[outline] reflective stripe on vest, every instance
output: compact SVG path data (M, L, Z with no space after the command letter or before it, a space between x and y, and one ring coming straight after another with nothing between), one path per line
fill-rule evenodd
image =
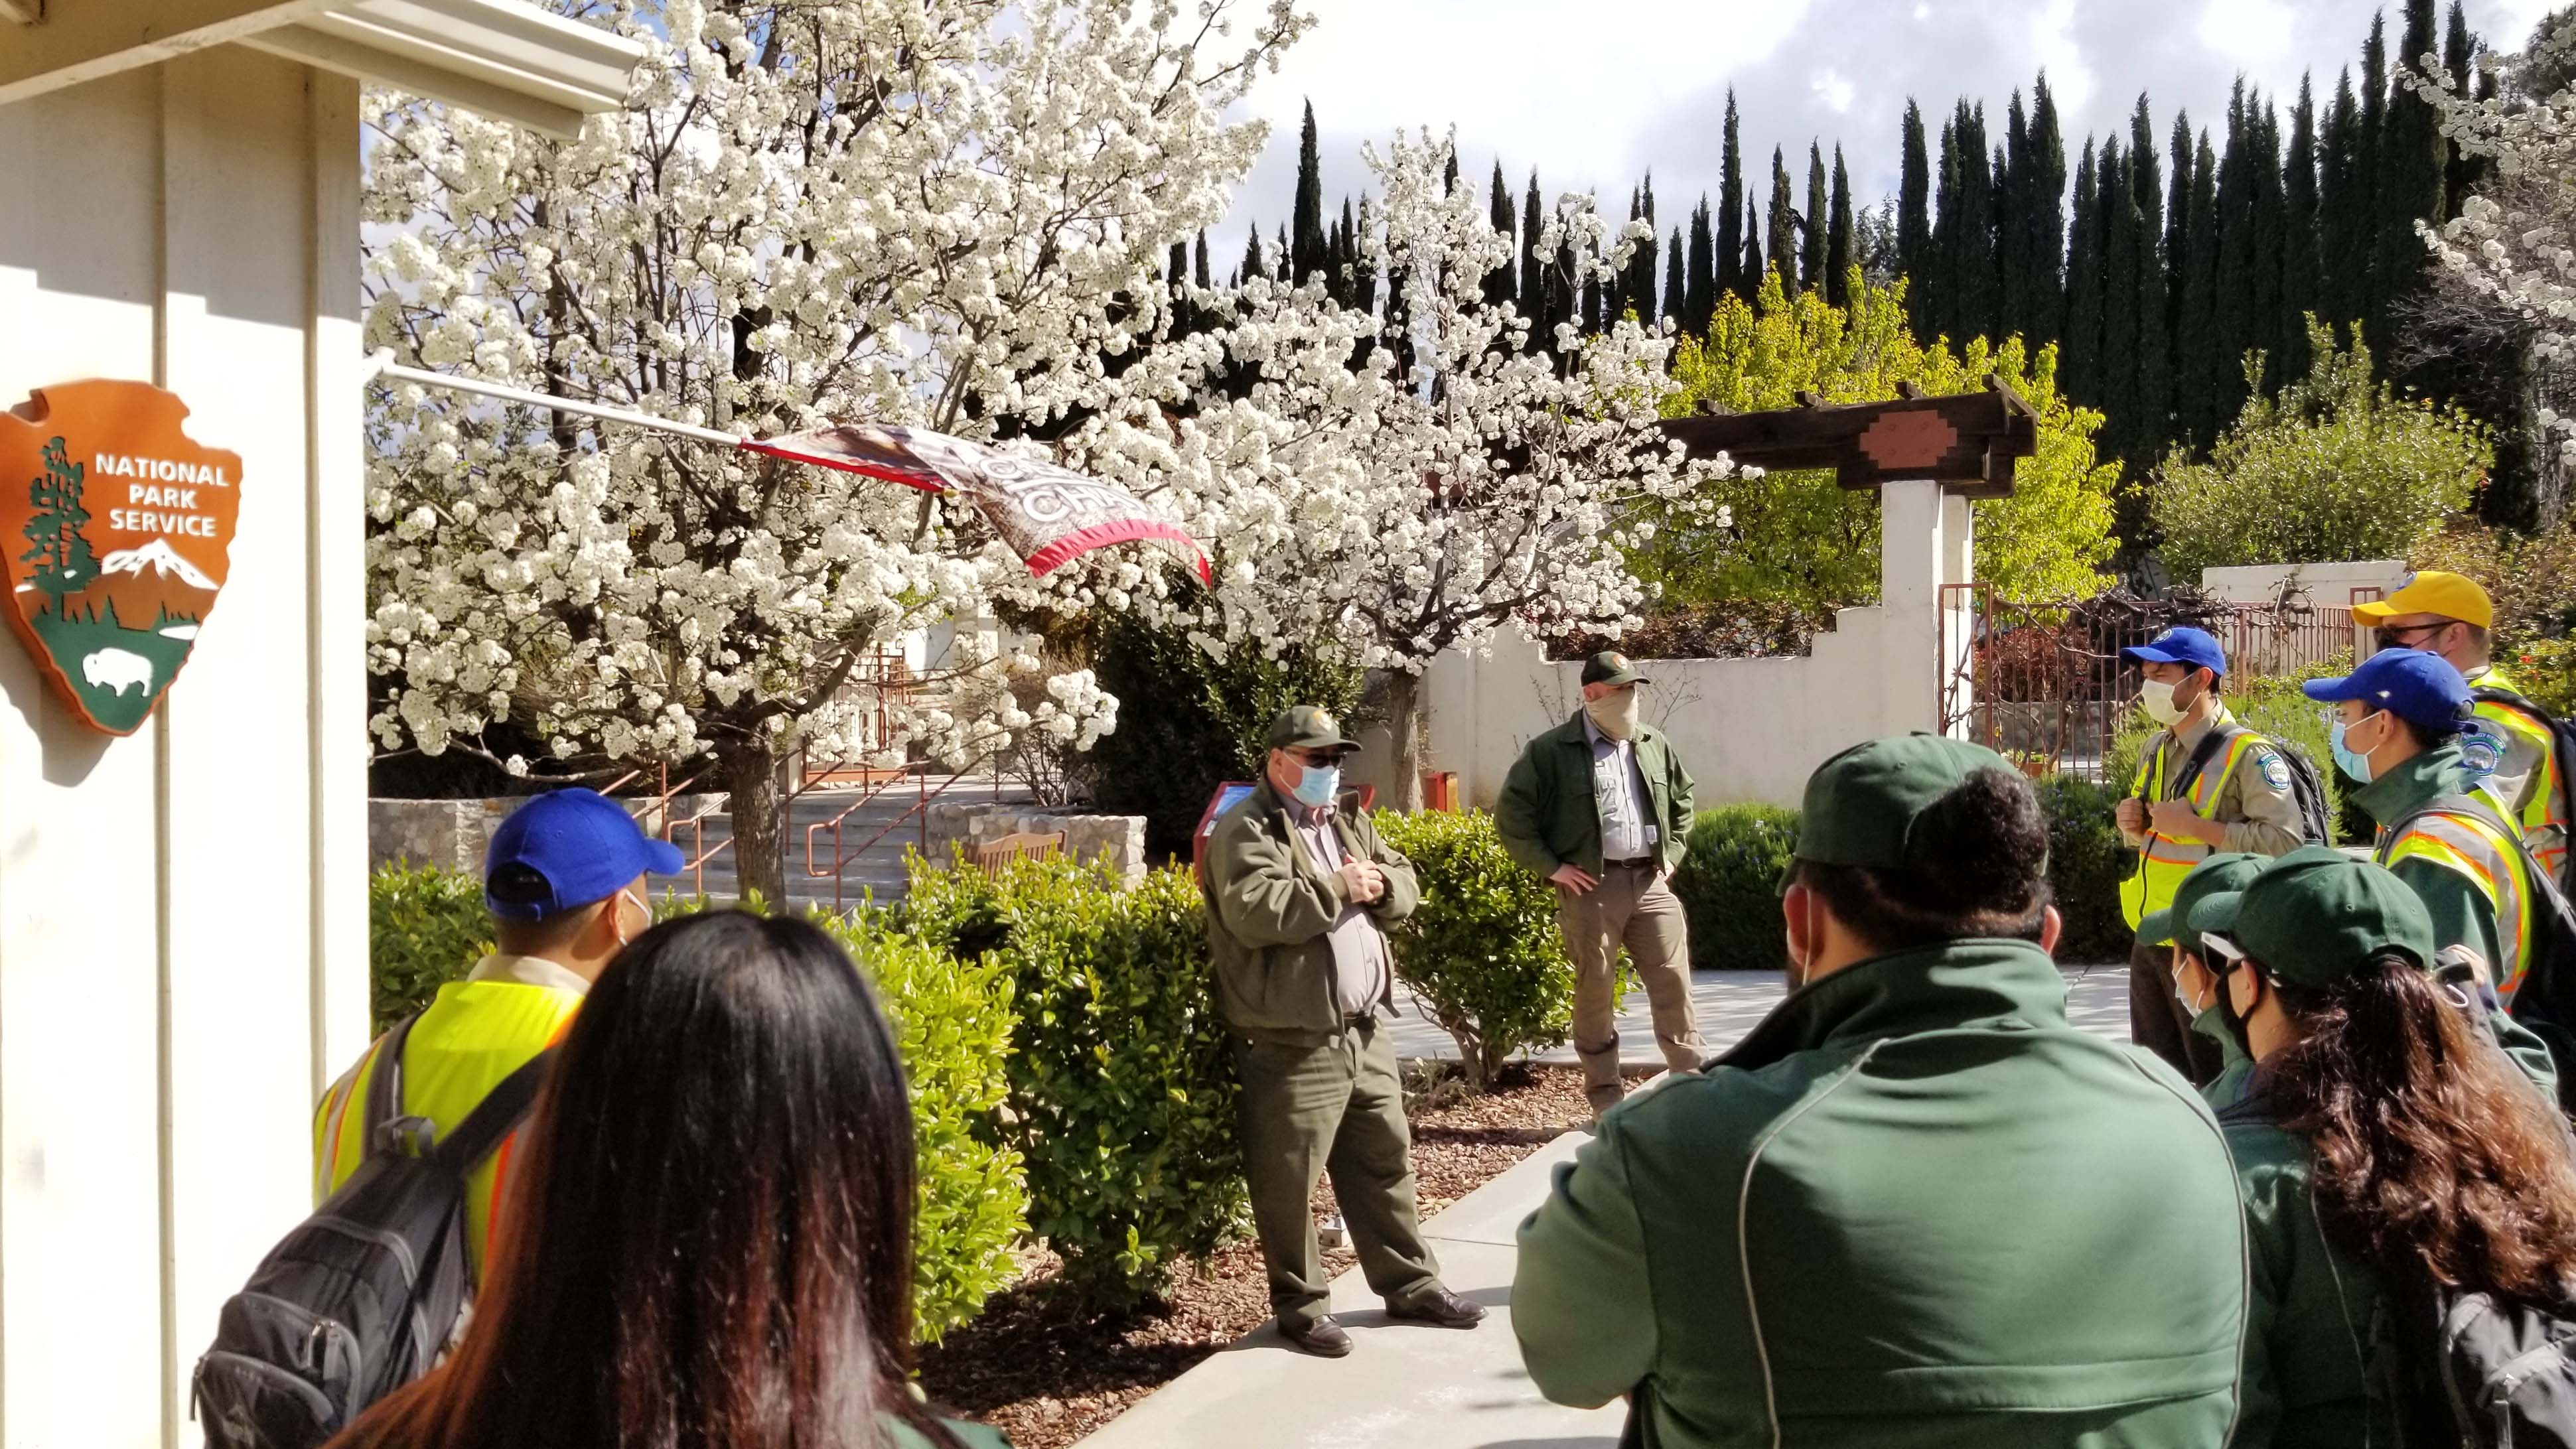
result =
M2488 902L2495 920L2501 961L2489 964L2497 975L2497 993L2509 1003L2528 969L2534 936L2532 912L2535 895L2523 877L2517 849L2487 822L2470 816L2434 812L2417 818L2403 837L2382 841L2374 856L2380 864L2391 867L2408 858L2424 858L2467 879Z
M2138 870L2121 885L2123 914L2133 931L2146 914L2169 906L2183 877L2217 848L2197 841L2174 840L2149 830L2141 850ZM2266 741L2255 732L2239 730L2194 782L2188 798L2193 812L2203 820L2214 819L2227 785L2246 756ZM2131 796L2151 802L2163 798L2166 752L2175 742L2169 732L2143 762L2132 786ZM2214 721L2210 728L2227 727Z
M2553 731L2526 711L2497 700L2479 700L2474 707L2475 714L2537 756L2528 786L2529 798L2518 811L2510 800L2498 800L2498 810L2520 827L2544 870L2562 879L2570 832L2576 825L2569 817L2576 804L2570 799L2569 782L2561 775ZM2478 681L2478 686L2520 691L2498 671L2491 671Z

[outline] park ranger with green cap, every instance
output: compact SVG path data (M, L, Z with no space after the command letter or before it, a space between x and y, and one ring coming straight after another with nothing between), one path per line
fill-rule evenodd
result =
M1558 922L1577 974L1570 1026L1590 1105L1597 1115L1623 1096L1616 1014L1616 974L1622 948L1647 994L1658 1049L1670 1070L1694 1070L1705 1052L1694 1019L1685 910L1667 882L1685 852L1693 811L1693 782L1662 733L1639 720L1639 687L1649 683L1625 655L1606 650L1588 658L1580 675L1585 704L1567 722L1532 739L1506 777L1495 812L1496 831L1513 859L1558 887Z
M1533 1381L1553 1401L1588 1406L1629 1397L1629 1444L1668 1449L1696 1446L2120 1446L2181 1449L2225 1445L2234 1416L2245 1297L2242 1218L2218 1125L2180 1076L2150 1053L2070 1026L2063 980L2048 954L2061 926L2046 887L2047 822L2032 785L1989 749L1920 733L1861 744L1832 758L1810 778L1783 907L1794 992L1733 1051L1613 1109L1521 1230L1511 1318Z
M1245 1172L1279 1330L1296 1348L1328 1358L1350 1353L1350 1335L1325 1312L1329 1293L1309 1200L1326 1169L1368 1282L1398 1319L1466 1329L1484 1317L1484 1308L1447 1290L1420 1232L1401 1083L1381 1016L1393 1010L1393 958L1382 928L1409 915L1420 899L1413 864L1386 844L1340 788L1340 761L1356 748L1330 713L1312 705L1284 711L1272 725L1264 777L1252 794L1217 820L1208 843L1202 889L1207 899L1219 1011L1235 1040L1240 1081L1238 1121Z

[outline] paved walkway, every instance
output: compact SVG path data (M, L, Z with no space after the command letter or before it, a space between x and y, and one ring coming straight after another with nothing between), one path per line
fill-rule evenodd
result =
M1620 1403L1587 1412L1550 1404L1529 1383L1511 1327L1509 1293L1514 1271L1514 1229L1547 1194L1555 1165L1570 1160L1587 1137L1578 1131L1560 1137L1425 1223L1448 1286L1492 1310L1472 1332L1391 1322L1355 1268L1334 1280L1332 1310L1356 1340L1351 1357L1326 1361L1291 1350L1267 1324L1179 1377L1082 1442L1085 1449L1157 1449L1201 1445L1225 1449L1346 1449L1398 1445L1406 1449L1615 1449L1625 1417ZM1732 1044L1784 994L1776 974L1700 972L1692 983L1704 1037L1713 1050ZM2068 972L2072 1019L2079 1025L2125 1040L2127 1028L2125 966ZM1410 1013L1395 1031L1400 1056L1455 1055L1455 1047L1438 1028ZM1641 993L1621 1021L1623 1055L1642 1062L1656 1059ZM1567 1050L1542 1059L1571 1062Z

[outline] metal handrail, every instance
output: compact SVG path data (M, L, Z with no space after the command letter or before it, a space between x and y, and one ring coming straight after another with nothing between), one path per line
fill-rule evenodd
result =
M930 804L992 757L990 751L954 771L935 788L929 786L930 762L908 762L896 776L872 788L832 819L809 826L806 833L806 878L819 880L828 877L834 881L834 910L844 909L847 867L861 859L907 821L917 820L919 848L927 850L927 811ZM853 851L844 851L844 823L858 811L876 800L907 776L916 783L917 800ZM828 829L833 839L831 869L817 869L814 856L816 835Z

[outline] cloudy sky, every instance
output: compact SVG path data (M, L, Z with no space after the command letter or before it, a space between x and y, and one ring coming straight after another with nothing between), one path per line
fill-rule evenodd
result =
M1667 232L1702 191L1717 192L1725 92L1737 92L1747 168L1766 192L1771 148L1785 144L1801 196L1808 143L1843 144L1857 198L1865 205L1896 189L1900 118L1909 94L1922 102L1933 134L1956 96L1983 98L1998 143L2008 96L2045 69L2062 110L2071 173L2085 135L2122 129L2141 89L2149 93L2161 142L2179 105L2200 125L2220 122L2236 75L2290 102L2303 72L2315 72L2321 105L2342 66L2356 66L2375 0L1550 0L1305 0L1320 23L1257 88L1251 107L1274 124L1269 147L1212 247L1222 274L1240 254L1247 217L1271 235L1290 209L1301 101L1311 98L1317 111L1328 210L1366 181L1360 143L1404 127L1456 125L1464 170L1481 184L1498 156L1517 196L1534 164L1546 194L1590 189L1623 218L1628 191L1649 166L1655 171L1659 227ZM2469 24L2495 50L2518 50L2551 0L2466 0Z

